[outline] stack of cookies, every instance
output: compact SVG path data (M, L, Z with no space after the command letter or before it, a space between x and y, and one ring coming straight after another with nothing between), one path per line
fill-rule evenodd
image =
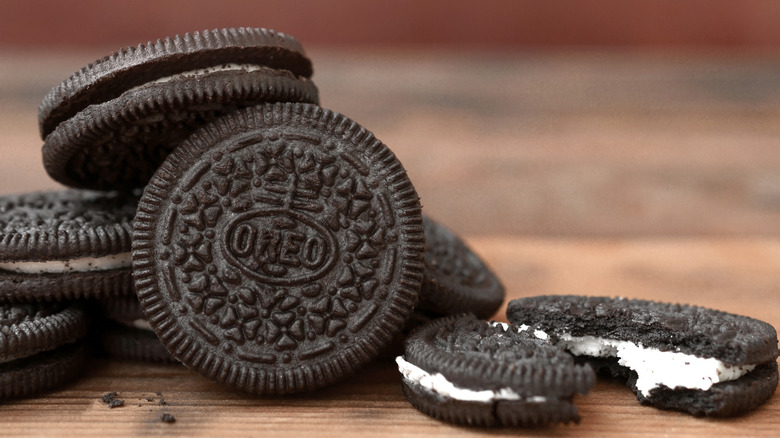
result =
M418 319L471 310L486 318L494 313L503 301L505 291L496 277L454 234L422 214L418 196L403 167L391 150L355 121L318 106L318 90L311 80L312 64L295 38L269 30L241 28L198 32L152 42L105 56L73 74L44 98L39 110L44 167L52 178L73 189L6 197L0 207L3 245L8 247L0 276L0 301L50 302L60 306L89 299L104 350L117 358L179 362L235 389L258 394L282 394L313 390L336 382L379 355L399 336L420 301Z
M294 37L264 29L239 28L197 32L125 49L93 62L53 89L39 106L44 167L52 178L73 189L0 198L0 304L3 326L1 379L20 382L0 397L24 396L54 386L75 374L83 363L87 316L92 315L104 351L120 359L177 362L236 390L257 394L289 394L314 390L340 381L406 337L398 362L406 395L414 406L438 419L462 424L527 426L579 420L573 397L593 387L597 367L625 376L642 402L699 415L735 415L756 407L771 396L777 383L777 338L772 326L746 318L653 304L549 299L509 304L509 324L487 322L505 300L504 287L485 263L445 226L423 215L417 192L394 153L365 128L341 114L320 107L311 63ZM734 378L711 383L716 391L652 380L648 385L645 370L622 351L645 346L697 355L702 344L712 345L701 354L721 361L718 370ZM682 407L697 391L707 393L693 408ZM676 328L694 333L671 343ZM597 358L585 365L568 352ZM735 390L737 380L757 390ZM580 327L583 321L596 321L590 331ZM705 320L721 329L701 330ZM670 391L673 402L659 402ZM721 400L735 396L738 406Z
M139 197L130 194L104 193L75 190L5 196L0 199L0 307L2 315L2 334L0 345L3 362L0 377L5 382L2 393L4 397L27 395L53 386L77 374L84 363L85 349L79 342L87 333L88 315L84 306L87 299L106 299L133 294L130 250L132 230L131 223Z

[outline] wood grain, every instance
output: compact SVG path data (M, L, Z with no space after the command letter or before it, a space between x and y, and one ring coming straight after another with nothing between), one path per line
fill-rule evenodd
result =
M350 379L318 392L287 397L257 397L234 393L182 367L95 360L78 382L44 396L0 404L0 434L53 436L249 436L471 436L475 435L613 437L636 436L771 436L780 424L780 395L776 394L769 402L751 414L734 419L706 419L640 406L623 382L601 379L590 394L575 398L582 417L580 425L559 425L538 430L507 429L485 430L454 427L424 416L407 403L401 391L399 374L390 360L375 362ZM512 238L470 238L470 244L488 260L507 284L509 298L547 293L579 293L626 296L699 304L756 317L780 326L780 239L725 239L615 240L573 239L559 240ZM116 390L126 405L112 410L100 400L102 394ZM177 421L170 425L159 420L163 412L173 415Z
M489 54L438 52L315 52L311 53L322 105L345 114L371 130L400 157L419 193L426 211L458 232L471 235L496 233L556 236L780 235L780 123L780 56L730 53L615 54L599 53L495 53ZM0 54L0 156L15 158L0 161L0 193L57 187L42 170L36 108L46 92L80 67L116 48L80 52Z
M569 293L634 297L704 305L780 324L780 123L780 57L756 54L465 54L414 52L312 52L323 105L346 114L373 130L403 161L423 200L425 210L461 234L492 265L507 286L508 297ZM416 411L404 399L393 363L377 361L352 378L316 393L289 397L256 397L233 393L180 366L162 366L95 359L79 381L39 397L0 403L0 435L57 436L439 436L772 436L780 425L780 395L748 416L726 420L702 419L641 406L622 382L600 381L589 395L577 398L583 422L536 430L475 430L442 424ZM42 171L36 106L48 89L104 51L74 53L0 53L0 194L58 187ZM126 405L112 410L99 400L102 394L116 390ZM173 414L177 421L170 425L159 420L163 413Z

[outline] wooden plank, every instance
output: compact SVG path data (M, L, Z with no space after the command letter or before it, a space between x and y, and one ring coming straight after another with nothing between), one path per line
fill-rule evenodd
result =
M780 395L775 395L768 403L745 417L721 420L698 418L639 405L623 382L602 379L590 394L575 398L582 417L580 425L561 425L535 430L496 429L491 431L450 426L417 413L404 399L395 365L388 360L378 361L346 381L314 393L283 397L258 397L234 393L182 367L95 360L79 381L47 395L0 404L0 434L51 436L243 436L252 435L275 436L456 436L495 435L608 437L672 435L678 437L723 436L771 436L780 424ZM509 298L545 293L585 293L647 298L696 303L757 317L776 325L780 324L780 269L780 239L670 239L666 240L530 239L502 237L470 238L471 245L491 263L507 285ZM110 409L99 400L102 394L116 390L126 406ZM173 415L177 421L170 425L159 420L163 412Z

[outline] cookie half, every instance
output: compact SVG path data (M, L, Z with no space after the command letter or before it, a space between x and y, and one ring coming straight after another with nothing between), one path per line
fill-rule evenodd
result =
M741 414L757 407L772 396L778 383L777 358L777 333L771 325L755 319L695 306L616 298L576 296L542 296L514 300L508 304L507 317L514 324L523 324L546 333L572 353L584 357L594 357L604 365L606 358L615 357L610 366L614 373L623 373L640 401L664 409L674 409L694 415L729 416Z
M260 103L281 101L318 103L318 92L311 80L311 64L298 43L291 37L265 29L240 28L198 32L174 37L121 51L99 60L76 73L46 96L40 108L40 127L45 143L43 149L44 168L55 180L73 187L107 190L123 190L144 185L168 153L197 128L235 109Z
M86 297L115 296L132 294L131 247L132 223L139 195L70 190L63 190L2 196L0 200L0 301L21 302L62 300Z
M469 312L480 318L490 318L500 307L505 297L505 290L500 280L479 256L475 253L452 231L429 217L423 216L426 242L425 269L418 308L435 314L446 315Z
M424 236L418 196L398 159L368 131L346 117L314 105L286 103L254 107L233 113L199 130L169 156L147 186L140 203L133 236L133 270L138 297L151 326L173 357L204 375L242 391L261 394L281 394L312 390L332 383L352 373L379 353L399 332L417 301L423 269Z
M403 388L408 400L420 411L443 421L472 426L540 426L550 423L579 421L578 412L572 401L574 394L586 394L595 382L595 374L590 367L575 364L573 357L544 338L526 330L500 323L491 323L477 319L471 315L458 315L438 319L416 330L407 338L404 356L396 359L403 377Z

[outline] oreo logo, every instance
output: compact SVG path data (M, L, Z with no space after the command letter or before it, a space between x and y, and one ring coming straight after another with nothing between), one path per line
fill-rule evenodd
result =
M337 241L330 231L310 218L288 211L271 210L250 212L239 216L229 223L223 236L222 248L227 260L250 277L269 284L284 285L291 285L309 282L318 278L327 273L337 257Z

